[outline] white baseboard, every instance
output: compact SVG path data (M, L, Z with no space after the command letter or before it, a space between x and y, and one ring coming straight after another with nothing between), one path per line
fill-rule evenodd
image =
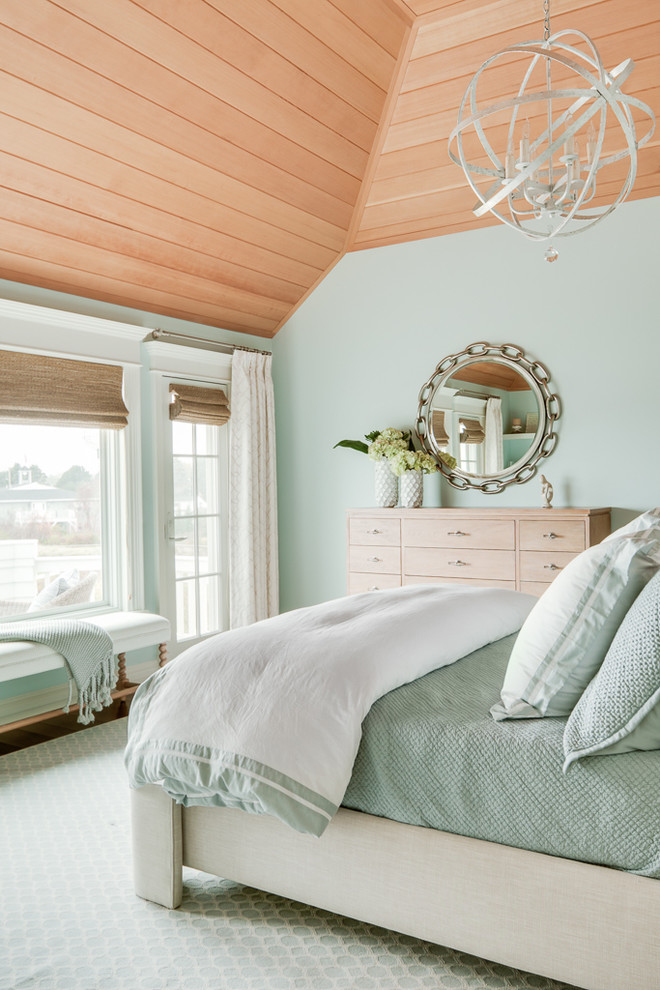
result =
M0 699L0 725L5 724L64 707L68 698L68 683L27 693L8 699ZM153 660L127 667L127 675L130 680L141 683L157 668L157 661Z

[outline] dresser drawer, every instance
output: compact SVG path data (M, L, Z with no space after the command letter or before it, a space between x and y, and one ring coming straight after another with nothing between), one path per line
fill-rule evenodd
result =
M472 518L460 517L444 517L440 519L403 519L403 545L410 547L432 547L456 549L468 548L472 549L513 550L515 546L515 525L513 520L505 519Z
M399 547L381 546L370 547L366 546L356 546L352 545L349 549L349 572L366 573L387 573L401 575L401 556Z
M515 581L515 550L484 550L462 549L454 551L444 548L405 547L403 551L403 570L406 580L410 577L436 576L440 578L481 579Z
M578 555L574 553L549 551L521 551L520 556L520 573L521 585L526 582L537 582L550 583L564 567Z
M563 520L559 521L550 518L535 520L520 520L520 550L556 551L578 553L585 549L585 525L583 520Z
M364 517L355 517L350 519L349 530L349 544L368 545L399 546L401 538L400 518Z
M348 586L349 594L353 594L370 591L390 589L400 587L401 581L399 574L384 574L355 573L351 572L349 576Z
M540 582L521 582L520 591L537 597L540 597L551 584Z
M417 576L405 575L402 582L404 586L420 584L459 584L495 588L504 588L510 590L515 590L515 581L497 580L481 578L443 577Z

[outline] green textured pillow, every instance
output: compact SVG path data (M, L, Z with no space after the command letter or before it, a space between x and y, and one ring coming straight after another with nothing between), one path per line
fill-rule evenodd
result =
M586 756L622 753L631 751L660 749L660 573L647 584L634 602L620 626L600 669L587 688L568 719L564 734L564 773L572 763Z
M490 709L494 720L569 715L600 666L625 615L639 593L660 569L660 532L654 529L606 541L590 548L571 560L539 599L521 628L508 664L499 702Z

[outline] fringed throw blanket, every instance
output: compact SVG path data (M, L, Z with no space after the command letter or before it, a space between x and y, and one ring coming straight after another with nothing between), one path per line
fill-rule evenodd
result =
M537 599L519 592L451 585L409 587L356 595L288 613L219 635L189 649L141 684L129 713L129 736L125 759L131 787L160 782L168 794L183 805L221 805L274 816L301 832L321 835L343 799L360 741L362 721L374 701L389 691L518 630Z
M78 721L84 725L94 721L94 713L112 702L111 692L117 680L112 640L106 631L95 625L84 621L59 619L58 620L26 621L0 625L0 642L24 641L41 643L60 653L66 662L69 673L69 697L64 711L68 712L71 704L73 683L77 686L79 710Z

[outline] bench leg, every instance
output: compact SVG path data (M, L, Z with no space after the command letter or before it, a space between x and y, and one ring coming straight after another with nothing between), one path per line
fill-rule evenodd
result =
M126 672L126 654L123 652L117 655L118 663L118 675L115 687L115 692L124 692L124 696L120 698L117 713L118 718L125 716L128 710L126 698L127 694L132 694L138 685L128 679Z

